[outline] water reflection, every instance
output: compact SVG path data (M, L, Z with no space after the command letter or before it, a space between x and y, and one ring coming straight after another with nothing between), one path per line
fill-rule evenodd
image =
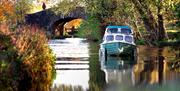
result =
M128 85L132 84L132 80L133 80L131 76L132 76L131 70L135 61L131 60L125 60L118 57L109 57L108 56L107 61L103 60L101 60L101 70L105 72L106 85L104 89L102 90L105 91L119 91L118 87L119 87L121 86L118 86L122 84L127 86ZM102 57L101 59L103 59Z
M89 82L89 48L88 50L89 45L86 39L78 38L67 38L65 39L60 39L50 40L49 43L50 48L51 48L56 55L57 60L56 61L55 67L56 71L56 78L53 82L52 89L50 90L55 91L86 91L89 87L88 80Z
M122 81L123 78L124 80L123 75L125 74L130 70L128 69L132 68L134 62L133 60L129 61L127 60L125 61L118 57L109 57L108 56L107 61L103 60L101 60L101 70L103 70L105 72L106 76L106 83L110 84L112 83L116 83L114 82L119 83L123 82Z
M89 69L90 73L89 77L90 77L88 84L89 82L89 90L87 91L103 91L103 88L106 84L105 79L105 75L104 71L103 71L100 69L101 65L100 66L99 62L98 49L99 51L98 43L92 43L94 42L90 43L90 54L91 52L90 56L91 55L89 59L90 63L90 67Z
M51 91L84 91L84 89L80 86L76 86L68 85L70 86L66 85L61 85L57 86L53 87L55 88L51 88Z
M133 69L133 73L134 77L133 75L134 79L133 77L134 81L133 84L136 85L141 85L141 84L145 85L150 84L154 84L158 83L161 84L163 79L163 63L162 65L158 65L161 63L157 63L150 62L146 63L139 63L135 65L134 65Z
M101 56L99 62L98 47L98 43L88 43L82 39L66 39L64 40L54 40L50 41L50 46L54 51L58 53L57 56L58 57L56 63L57 75L52 86L51 91L153 91L180 91L180 48L178 47L151 48L150 47L140 46L138 48L138 53L137 60L131 60L130 58L108 57L106 62ZM41 89L48 89L49 91L48 85L51 85L51 82L45 84L40 78L42 77L37 77L37 82L31 82L31 79L26 75L26 71L23 71L18 64L12 63L12 66L16 66L18 69L12 69L11 66L6 65L2 65L1 62L0 75L0 91L16 91L17 87L16 86L24 91L46 91ZM23 80L16 79L22 75ZM10 68L6 70L2 68L6 66ZM19 74L12 74L17 72L18 70ZM24 75L21 74L24 73Z
M103 91L153 91L179 91L180 89L178 85L179 83L180 85L180 76L179 69L180 64L179 59L179 48L175 49L171 47L159 48L152 48L141 46L139 47L138 48L138 52L137 61L133 63L133 60L126 60L121 58L115 57L108 57L106 62L102 59L104 58L100 58L101 64L101 70L105 72L106 84L106 85Z
M66 86L71 85L71 87L77 87L77 86L82 88L83 90L83 91L87 89L88 89L89 74L89 70L57 70L56 73L57 71L56 79L55 79L52 87L54 88L58 87L62 85ZM61 90L59 91L63 91L65 90ZM74 91L78 91L80 90L76 90Z

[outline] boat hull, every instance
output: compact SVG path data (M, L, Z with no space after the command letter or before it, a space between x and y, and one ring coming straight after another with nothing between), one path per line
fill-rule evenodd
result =
M135 48L135 45L127 44L128 43L115 42L111 42L113 43L109 43L101 44L101 49L106 53L104 54L111 55L116 55L127 54L125 55L133 54L135 50L136 46Z

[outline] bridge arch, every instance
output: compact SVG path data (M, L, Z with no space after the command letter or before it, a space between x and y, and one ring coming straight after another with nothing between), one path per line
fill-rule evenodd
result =
M68 35L66 34L70 32L74 32L74 30L75 30L77 26L80 26L77 24L81 24L79 23L84 19L80 18L76 18L68 17L66 18L62 18L58 20L57 20L51 24L50 29L52 34L56 37L60 37L60 38L65 36ZM72 24L69 24L70 23Z
M46 9L42 11L37 12L32 14L27 14L25 18L26 23L32 25L36 25L45 30L47 30L47 33L50 35L54 36L55 32L54 30L57 30L57 35L62 36L63 34L63 30L62 32L64 24L66 24L66 23L75 19L85 19L83 20L87 19L87 17L84 7L76 7L75 9L71 11L67 14L66 15L59 13L61 14L55 14L52 9Z

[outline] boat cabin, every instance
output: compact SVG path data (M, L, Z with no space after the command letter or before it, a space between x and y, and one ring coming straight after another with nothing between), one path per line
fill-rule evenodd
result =
M129 26L108 26L106 29L103 39L104 44L105 43L114 42L121 42L130 44L135 45L134 41L133 32Z
M106 29L105 34L110 33L114 33L127 34L133 34L133 33L132 29L128 26L108 26Z

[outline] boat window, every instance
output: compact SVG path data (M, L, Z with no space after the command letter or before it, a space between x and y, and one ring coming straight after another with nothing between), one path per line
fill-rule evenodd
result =
M118 40L123 40L123 36L121 35L116 35L115 39Z
M125 41L128 42L132 43L133 39L131 36L125 36Z
M131 34L131 32L132 34L131 29L123 28L121 29L121 33L126 34Z
M107 35L106 37L106 41L113 41L114 40L114 36L112 35Z
M117 33L118 32L118 28L108 28L107 32L110 33Z

